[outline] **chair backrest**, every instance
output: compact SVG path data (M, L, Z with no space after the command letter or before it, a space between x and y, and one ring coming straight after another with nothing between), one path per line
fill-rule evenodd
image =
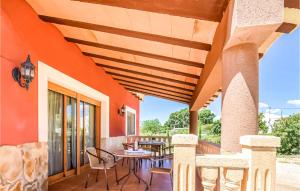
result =
M88 156L89 162L91 168L96 167L97 167L97 166L99 163L99 159L96 157L94 157L96 156L98 156L96 149L93 147L90 147L86 148L86 150L88 152L86 152ZM94 155L96 155L94 156L93 155Z

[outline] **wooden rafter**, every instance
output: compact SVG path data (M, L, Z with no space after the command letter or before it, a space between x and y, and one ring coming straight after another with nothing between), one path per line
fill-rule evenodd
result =
M124 53L131 54L144 57L161 60L171 62L178 64L184 65L186 66L190 66L198 68L203 68L205 64L196 62L185 60L179 59L171 57L164 56L156 54L149 53L145 52L128 49L104 44L76 39L67 37L64 38L67 40L67 41L79 44L95 47L109 50L116 51Z
M195 83L187 82L179 80L178 80L171 78L164 77L157 75L150 74L146 73L133 70L126 69L112 66L102 64L98 63L95 64L98 66L100 66L104 68L107 68L116 70L130 73L144 76L154 78L161 80L172 82L185 85L194 86L195 86Z
M115 58L100 55L84 52L83 53L84 55L92 57L97 58L114 62L125 64L130 66L134 66L139 67L144 69L148 69L157 71L162 72L179 75L191 78L198 79L199 79L200 75L198 75L182 72L159 67L143 64L136 62L129 61Z
M189 103L189 100L180 98L178 98L166 95L161 94L148 91L139 90L134 88L125 87L127 90L140 93L147 95L155 96L158 97L168 99L179 102L186 103L186 104Z
M176 88L176 89L185 91L192 92L194 91L194 87L193 86L191 87L192 89L185 88L169 84L159 82L145 79L143 78L135 77L127 75L116 73L117 72L106 71L106 73L112 75L114 79L121 79L118 77L123 77L128 79L137 80L141 82L145 82L150 83L155 85L159 85L167 87Z
M218 22L221 20L223 11L227 7L228 0L200 0L202 1L196 0L152 0L148 1L132 0L125 0L127 1L121 0L74 0L77 1L105 5L119 7L128 9L132 9L144 11L170 15L184 17L192 18L196 19L207 20Z
M211 47L211 45L206 43L199 42L186 40L177 38L170 37L147 33L118 28L107 26L89 23L61 18L42 15L39 15L39 18L44 21L47 22L58 24L75 27L80 28L97 31L108 33L125 36L142 39L146 40L153 41L175 45L185 47L197 49L201 50L210 51Z
M185 92L187 93L182 92L182 90L175 89L171 89L171 90L166 88L158 87L153 85L145 84L137 82L135 82L127 80L117 78L113 77L115 80L120 81L118 82L122 84L124 83L128 83L132 85L134 85L146 87L155 88L160 90L167 91L179 94L186 95L190 95L191 97L192 93L193 92Z
M130 85L126 83L118 82L122 85L126 87L133 88L137 88L141 90L149 91L157 93L159 93L167 95L179 97L180 98L189 99L192 97L189 95L184 95L176 93L166 92L164 89L163 91L158 89L153 90L153 88L150 88L146 86L147 87L141 87L134 85L130 84Z
M300 9L300 1L298 0L284 0L284 6L288 8L291 8Z
M283 22L277 29L276 32L284 33L287 34L289 33L297 27L297 26L296 24Z

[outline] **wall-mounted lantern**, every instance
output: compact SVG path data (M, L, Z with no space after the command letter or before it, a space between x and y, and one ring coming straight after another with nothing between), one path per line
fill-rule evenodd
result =
M126 110L124 103L121 108L118 109L118 113L120 116L124 116L125 112L125 108Z
M31 63L30 56L29 54L25 62L20 65L20 67L15 67L12 71L12 73L14 80L18 82L21 87L25 87L28 90L30 82L33 80L35 73L35 66Z

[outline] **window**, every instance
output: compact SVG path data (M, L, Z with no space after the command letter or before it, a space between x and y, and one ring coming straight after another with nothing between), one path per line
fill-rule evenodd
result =
M127 106L126 107L126 117L125 115L126 119L126 135L136 135L136 111L133 109Z
M50 83L48 85L48 153L49 151L48 168L49 182L65 177L76 173L79 174L81 166L85 166L88 162L88 159L84 152L86 147L99 147L100 143L100 102L87 97L54 84Z

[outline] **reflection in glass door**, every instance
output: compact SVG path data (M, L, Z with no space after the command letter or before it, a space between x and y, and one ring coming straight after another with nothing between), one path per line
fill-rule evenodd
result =
M80 153L80 163L81 165L89 163L88 162L88 160L87 155L84 155L84 148L87 147L94 147L96 146L95 141L96 143L95 130L95 126L96 128L95 121L95 112L96 112L95 108L97 108L93 105L85 102L80 102L80 146L81 144Z
M49 151L48 164L48 174L49 176L57 174L63 172L64 168L63 167L63 116L63 95L50 90L48 92L48 147Z
M76 129L76 99L72 98L67 96L66 99L66 107L67 133L66 137L67 145L67 170L76 169L76 145L76 134L77 136Z

